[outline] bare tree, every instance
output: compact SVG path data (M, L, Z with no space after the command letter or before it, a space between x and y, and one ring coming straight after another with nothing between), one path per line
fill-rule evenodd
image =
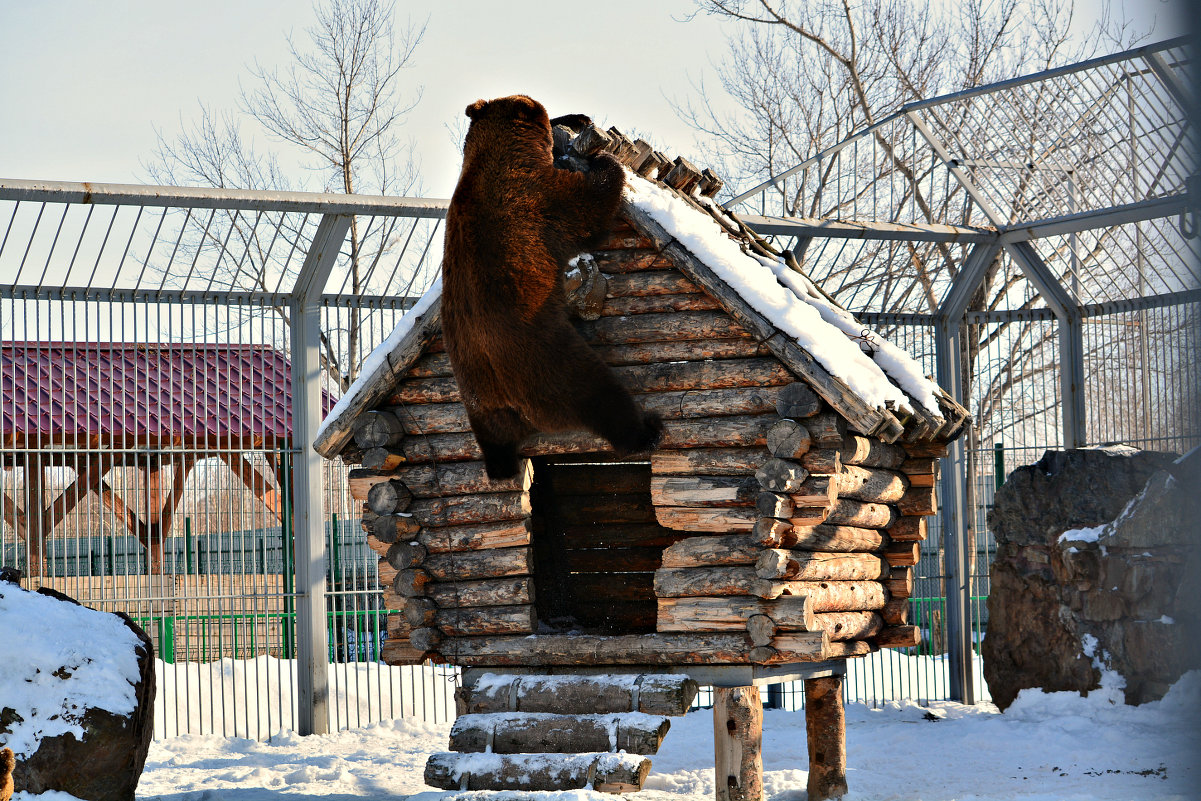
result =
M816 0L799 4L782 0L697 0L698 11L739 22L729 40L730 54L716 66L717 77L737 111L721 111L701 85L694 101L676 107L681 116L703 135L708 159L724 168L728 186L760 183L865 129L872 129L862 155L844 153L810 169L803 179L779 182L772 191L785 215L969 224L971 207L961 186L942 184L946 167L925 155L909 124L887 125L887 118L908 103L1087 58L1101 49L1131 44L1135 34L1105 13L1087 35L1074 37L1072 0L973 0L935 5L927 0ZM960 270L964 250L943 244L860 242L833 257L819 246L797 253L799 262L852 310L933 313L944 289ZM965 328L963 380L979 411L994 408L1003 396L1047 371L1037 354L1053 340L1051 329L1023 322ZM1007 260L999 256L990 266L968 309L1028 308L1037 303ZM1019 145L1032 153L1057 123L1053 113L1058 97L1038 97ZM975 364L991 347L1009 350L1016 365L1039 364L975 386ZM1022 214L1041 188L1018 183L1004 203L1011 216ZM1067 258L1053 253L1051 261L1065 274ZM976 434L986 419L978 416Z
M419 174L411 142L402 139L402 121L420 100L420 90L402 80L424 35L425 24L395 25L393 5L379 0L329 0L315 8L316 21L301 41L288 36L291 63L283 70L254 66L251 86L242 88L237 112L217 113L202 105L199 121L171 139L159 132L157 150L146 168L156 182L256 189L318 188L329 192L398 195L419 192ZM240 254L239 258L215 258L229 288L270 290L268 275L295 269L280 242L302 245L306 234L302 221L283 214L269 220L230 212L220 225L197 221L190 246L196 249L233 250L232 241ZM388 249L412 244L418 223L407 234L392 222L373 219L366 224L353 217L347 244L348 291L357 297L370 289L371 268ZM346 340L336 344L323 332L323 361L330 378L344 391L356 377L363 319L361 310L352 304L346 313ZM294 162L321 183L291 177L281 166L281 158ZM283 148L263 153L254 134L261 134ZM274 310L287 323L286 309ZM411 287L418 279L415 271L408 282Z

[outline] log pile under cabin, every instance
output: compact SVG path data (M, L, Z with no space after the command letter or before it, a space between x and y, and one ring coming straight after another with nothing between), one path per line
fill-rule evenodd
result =
M710 199L722 186L716 175L591 125L582 131L555 129L557 164L582 169L587 157L604 148L629 167L629 186L618 223L605 246L577 259L565 278L580 331L647 409L661 413L667 429L660 448L634 458L616 459L604 441L583 432L536 435L523 444L524 470L513 480L488 480L441 340L437 282L407 316L323 426L317 450L351 464L350 494L363 504L362 529L379 559L379 576L390 615L384 660L399 665L430 659L463 666L773 665L861 656L876 648L916 646L920 633L906 618L926 518L935 512L938 459L966 424L967 412L932 383L924 404L910 390L897 402L874 404L814 348L795 336L707 254L639 197L669 191L677 216L732 242L746 255L744 269L778 267L803 277L792 253L779 251ZM792 301L824 312L816 338L842 338L881 363L880 380L905 393L893 364L877 358L883 344L818 290L779 280ZM830 324L840 314L850 325Z

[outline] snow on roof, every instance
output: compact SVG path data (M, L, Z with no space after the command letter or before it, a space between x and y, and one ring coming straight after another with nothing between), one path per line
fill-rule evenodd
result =
M324 418L315 438L320 442L333 421L339 420L354 403L358 396L370 390L379 378L378 374L387 370L389 356L411 332L416 321L420 320L433 303L441 297L442 279L440 273L430 286L410 309L405 313L387 339L374 349L362 363L357 378Z
M847 312L825 298L807 277L789 268L785 261L747 253L711 216L703 214L672 192L627 170L627 199L654 219L691 253L706 264L734 291L781 330L791 336L831 374L844 381L865 403L878 408L888 404L912 412L911 398L927 410L937 412L937 385L924 376L919 364L906 353L877 334L870 334L874 355L869 357L853 339L866 329Z

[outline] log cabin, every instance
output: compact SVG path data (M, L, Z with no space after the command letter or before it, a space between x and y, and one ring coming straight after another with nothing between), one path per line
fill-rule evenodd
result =
M602 440L583 432L535 435L523 444L524 468L515 480L488 481L439 335L439 282L435 282L364 366L360 378L324 421L316 450L351 464L350 493L363 504L362 530L379 557L379 575L390 617L384 660L405 665L432 659L464 668L463 712L470 711L473 679L507 673L676 674L719 687L718 707L744 707L742 716L729 712L729 734L755 728L744 688L772 677L805 678L811 708L837 706L810 723L811 740L841 716L837 667L876 648L916 646L920 632L906 620L918 549L936 505L938 459L967 423L967 411L929 379L909 355L864 327L804 275L792 253L779 250L713 201L722 180L682 158L671 160L644 142L589 125L581 131L555 128L556 165L586 170L587 158L603 148L628 167L627 188L618 221L606 245L575 260L564 278L579 330L646 407L665 420L665 438L655 451L618 460ZM833 737L810 777L811 799L841 794L841 724ZM440 786L507 787L468 782L442 766ZM753 782L754 766L732 765L738 781ZM635 771L612 787L637 789Z

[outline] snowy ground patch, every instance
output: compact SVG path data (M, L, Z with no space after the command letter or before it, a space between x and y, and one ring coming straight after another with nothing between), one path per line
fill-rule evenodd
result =
M847 706L850 801L1128 801L1137 800L1178 801L1194 798L1201 776L1196 757L1201 749L1201 672L1185 676L1163 699L1135 708L1116 703L1111 693L1043 693L1027 689L1004 715L989 704L971 707L940 701L925 707L912 702L889 702L874 710L860 704ZM138 798L166 801L321 799L336 801L389 801L420 793L413 801L437 801L449 795L428 790L421 777L429 753L445 750L451 725L398 720L330 735L303 738L283 731L267 742L210 736L184 736L153 742ZM649 801L707 801L713 797L711 711L701 710L674 719L640 798ZM808 772L802 713L766 711L764 729L765 788L771 801L802 801ZM599 794L576 792L546 801L599 801ZM480 794L479 801L500 801L496 794Z

